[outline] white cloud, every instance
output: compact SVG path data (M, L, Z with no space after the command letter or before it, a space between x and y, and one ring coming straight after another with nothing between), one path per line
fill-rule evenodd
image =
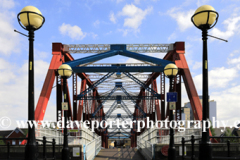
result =
M105 35L108 35L112 34L112 31L108 31L110 32L105 33Z
M240 50L234 50L231 54L230 52L230 57L232 57L240 52L238 51Z
M14 1L12 0L0 0L0 5L1 3L0 7L4 9L10 9L14 7L15 5Z
M111 11L109 16L111 23L112 21L115 25L116 21L116 18L115 14Z
M0 84L1 88L0 93L0 97L1 107L5 109L0 113L0 117L4 116L8 116L12 121L12 126L8 129L12 129L17 126L15 122L15 120L25 120L27 119L28 95L28 62L24 63L22 66L12 65L7 61L3 59L0 59L0 63L2 64L0 70L0 74L5 78L0 78ZM49 67L49 63L46 62L41 60L36 60L35 63L35 106L39 97L42 86L43 81L46 75L48 67ZM51 115L52 117L52 113L48 113Z
M116 0L117 3L123 2L125 0Z
M198 8L199 7L203 5L206 5L207 4L209 0L198 0L197 3Z
M192 68L194 69L192 70L194 70L198 69L202 67L202 62L195 62L195 63Z
M229 86L229 82L230 82L235 79L238 75L237 73L237 69L235 68L227 68L223 67L219 68L216 68L208 72L209 80L209 87L214 88L227 88ZM201 90L202 86L202 74L199 74L193 78L196 86L197 90Z
M218 120L228 120L229 122L228 126L233 126L234 122L234 121L239 120L239 116L237 111L240 105L239 97L240 91L240 85L236 86L221 91L211 93L211 99L214 99L217 103L217 112Z
M140 0L134 0L135 5L136 4L140 4Z
M138 30L139 26L142 24L142 20L145 19L148 14L150 14L153 9L153 7L148 7L147 9L143 10L140 8L139 8L132 4L128 4L124 6L122 10L119 14L119 15L126 16L128 17L124 19L124 27L128 27L133 29Z
M239 34L240 24L240 16L238 16L235 14L232 15L232 16L227 19L223 21L223 23L226 27L226 31L222 31L215 27L212 29L211 34L214 36L222 38L227 39L237 34Z
M16 14L13 12L7 10L15 6L15 3L11 0L10 1L4 0L0 0L1 7L0 8L1 9L0 14L0 44L1 44L5 47L1 47L1 49L0 54L5 55L10 55L13 53L18 53L20 50L20 46L19 48L20 43L19 39L19 34L15 32L14 31L13 23L16 21Z
M143 62L132 58L128 58L130 59L127 59L126 63L143 63Z
M189 28L193 26L192 22L191 21L191 16L193 15L194 11L195 10L183 11L179 11L180 8L177 8L175 7L167 11L167 14L171 16L172 18L176 20L179 28L182 32Z
M123 36L126 36L129 32L131 30L127 29L118 29L118 31L123 33Z
M99 27L100 22L101 21L97 20L93 23L94 27L98 28L96 27Z
M168 37L168 41L170 41L176 39L177 37L176 33L175 32L173 33Z
M93 39L97 39L98 37L98 35L92 32L88 34L91 35Z
M59 30L62 35L66 35L68 36L74 40L82 40L86 35L87 34L81 31L83 30L79 27L75 25L73 26L72 26L69 24L67 24L63 23L59 28Z
M236 58L230 59L228 59L228 64L239 64L240 62L240 57Z

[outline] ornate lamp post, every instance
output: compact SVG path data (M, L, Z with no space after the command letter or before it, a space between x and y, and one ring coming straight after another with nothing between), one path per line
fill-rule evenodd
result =
M25 6L17 16L18 20L19 23L21 27L29 32L28 34L29 40L29 66L28 87L28 120L32 122L35 118L34 117L34 110L35 112L34 105L34 54L33 47L34 35L34 31L40 29L44 23L45 19L37 8L32 6ZM36 160L37 158L37 149L35 137L35 128L33 125L32 129L29 124L28 127L28 137L27 144L25 150L25 156L26 160Z
M66 81L70 76L71 78L72 73L72 69L69 65L65 64L63 64L59 67L58 72L59 76L60 75L63 80L63 84L64 90L63 89L64 95L64 102L67 102L66 96L67 97L66 93L67 91ZM68 131L66 126L67 126L68 111L66 110L64 110L64 127L65 125L64 130L64 140L62 152L62 160L69 160L69 155L68 138Z
M202 90L202 110L203 108L202 115L202 121L205 121L209 119L209 112L208 91L208 67L207 46L207 39L208 33L207 31L215 26L219 17L218 14L212 6L207 5L203 5L197 9L191 19L193 23L198 29L202 30L203 50L203 59L202 64L203 68L202 69L203 74L202 81L203 79ZM211 160L212 158L212 151L210 142L209 137L209 130L205 131L204 133L202 129L202 138L201 142L199 146L199 159L202 160Z
M169 78L170 84L170 92L173 92L172 83L174 77L177 75L178 71L178 67L174 64L169 64L165 66L164 70L164 74ZM170 128L170 142L168 152L168 160L175 160L176 158L176 151L174 145L174 132L173 128ZM173 110L170 110L169 121L172 121L173 119Z

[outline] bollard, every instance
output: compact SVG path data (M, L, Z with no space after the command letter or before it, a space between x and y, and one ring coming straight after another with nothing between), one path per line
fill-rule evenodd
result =
M185 142L185 138L183 136L182 139L182 160L184 160L184 150L185 144L184 146Z
M227 156L230 157L230 141L228 140L227 142L228 154Z
M194 141L195 143L194 135L191 136L191 140L192 154L191 159L194 160L195 160L194 147Z
M55 160L55 139L52 139L52 149L53 155L52 155L54 160Z
M39 144L40 143L36 142L37 153L37 157L39 157Z
M7 158L10 159L10 142L8 142L7 145Z
M43 140L43 159L46 160L46 137L44 135Z

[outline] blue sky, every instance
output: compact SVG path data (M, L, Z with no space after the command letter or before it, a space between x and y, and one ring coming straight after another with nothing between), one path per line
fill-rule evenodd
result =
M185 45L186 51L185 55L197 89L200 96L201 94L201 72L202 50L201 31L194 27L190 20L190 18L199 6L207 4L213 6L220 16L217 24L208 34L227 39L228 43L213 39L209 37L208 49L209 57L209 85L210 97L217 102L217 114L219 120L229 120L229 123L233 123L239 116L237 111L240 105L239 99L240 91L239 75L240 71L240 47L239 43L240 15L240 0L186 0L180 1L174 0L170 1L156 0L82 0L76 1L64 0L50 0L46 1L40 0L23 0L19 1L9 0L0 0L0 42L1 47L0 54L0 71L1 75L0 80L1 89L0 92L0 100L1 108L0 117L7 116L14 120L27 120L27 73L28 51L28 38L12 31L15 29L26 34L28 33L20 27L17 20L17 15L23 7L30 5L37 7L45 17L46 21L42 28L35 32L35 88L36 92L35 97L35 103L36 105L51 58L51 47L53 42L60 42L64 44L107 44L122 43L126 44L153 43L173 43L177 41L185 41ZM55 115L55 96L52 96L49 103L45 118L54 120L52 113ZM120 57L115 57L113 62L136 62L131 59ZM183 102L188 102L185 91L183 91ZM165 54L154 54L154 56L161 58ZM87 55L74 55L75 59Z

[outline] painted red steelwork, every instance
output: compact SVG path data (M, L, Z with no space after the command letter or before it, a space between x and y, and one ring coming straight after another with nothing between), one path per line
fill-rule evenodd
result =
M42 90L36 107L35 114L35 120L41 121L44 117L48 102L50 97L54 82L56 74L56 71L62 63L69 61L73 61L74 60L72 56L64 50L64 46L60 43L53 43L52 46L52 52L53 56L47 73ZM78 73L78 76L82 79L86 79L86 82L88 85L92 85L93 83L87 76L85 73ZM58 89L57 94L57 104L60 102L61 103L59 99L62 92L62 91L58 90L60 89L58 85L57 84ZM72 117L72 110L68 110L71 114L70 116ZM56 108L60 109L59 105L57 105L58 107ZM97 101L100 103L101 103L101 101ZM98 96L98 91L97 94ZM69 99L70 101L70 96Z
M62 63L69 61L74 61L73 57L65 51L65 46L60 43L53 43L52 48L52 52L53 56L50 64L46 78L40 95L35 112L35 120L43 120L47 106L51 93L53 85L55 78L57 82L56 84L57 110L57 121L62 115L61 105L62 99L62 84L60 79L58 76L56 71ZM180 70L178 77L175 80L174 87L178 93L178 99L176 111L180 113L180 114L176 115L176 119L181 119L181 76L183 78L186 89L194 115L196 120L202 120L202 107L188 67L184 54L185 53L184 42L176 42L174 45L174 49L170 51L165 55L164 59L172 61L177 65ZM90 107L86 100L85 104L83 100L79 100L79 103L77 107L77 76L82 79L80 92L83 92L87 87L86 85L90 86L94 84L88 77L85 73L79 73L73 75L73 114L72 112L69 93L68 89L69 111L69 116L75 120L90 120L90 114L93 113L96 108L101 102L99 99L96 104L96 100L93 100ZM149 108L147 109L146 100L140 100L136 101L136 104L140 105L147 115L151 117L151 120L155 120L155 111L156 113L156 120L163 120L167 117L169 109L167 107L167 113L165 116L165 77L164 73L155 72L144 82L147 87L151 85L152 89L157 92L157 84L156 79L160 74L160 92L161 96L160 100L151 100ZM132 129L131 136L132 147L136 147L136 137L139 133L136 132L136 129ZM103 146L107 146L107 134L101 133L103 137ZM134 116L139 116L142 114L135 106ZM145 91L142 87L138 95L146 95ZM103 107L97 115L101 117L104 116ZM93 96L99 96L97 89L93 91ZM85 105L85 112L83 115L83 105ZM98 119L102 121L102 118ZM138 117L137 120L141 120Z
M55 75L56 68L57 70L62 63L62 45L59 43L55 43L57 44L53 44L52 48L52 52L53 56L48 70L47 74L42 90L36 107L35 114L35 120L43 120L48 102L49 100L53 85L56 73Z
M79 100L78 110L77 114L77 118L78 120L82 120L83 112L83 102L84 104L83 100ZM81 83L81 87L80 92L83 92L86 88L86 81L87 83L86 79L82 79Z
M161 120L161 114L159 104L159 100L157 99L155 99L155 106L157 118L157 120ZM156 80L157 79L153 80L152 86L153 84L153 89L156 93L157 91L157 84Z

